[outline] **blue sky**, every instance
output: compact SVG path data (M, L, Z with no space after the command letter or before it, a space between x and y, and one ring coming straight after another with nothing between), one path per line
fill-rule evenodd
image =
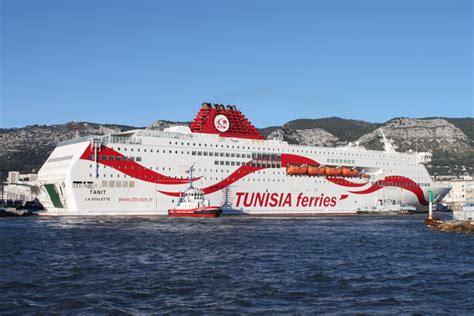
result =
M68 122L72 120L145 126L157 119L192 120L201 103L206 101L237 105L257 127L281 124L292 119L336 116L380 122L399 116L419 117L434 116L462 117L473 116L473 2L457 0L429 0L242 1L76 0L1 0L1 87L0 127L19 127L31 124L51 124Z

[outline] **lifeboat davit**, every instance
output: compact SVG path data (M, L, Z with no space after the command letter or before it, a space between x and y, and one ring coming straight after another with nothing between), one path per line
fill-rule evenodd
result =
M325 170L325 174L331 176L337 176L342 174L342 168L336 168L330 167L326 167Z
M358 172L356 169L352 169L344 167L342 169L342 175L348 177L353 177L357 176Z
M287 165L287 174L294 175L302 175L306 174L308 169L306 165L300 165L302 166L294 165Z
M310 175L323 175L325 172L325 167L320 167L312 165L308 165L307 169L308 167L307 173Z

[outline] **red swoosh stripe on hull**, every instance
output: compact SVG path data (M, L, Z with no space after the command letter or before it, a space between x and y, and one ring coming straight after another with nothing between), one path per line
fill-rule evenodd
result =
M405 177L399 176L389 176L384 178L384 180L380 180L375 183L367 189L362 191L349 191L350 193L357 194L369 194L377 191L385 187L398 187L411 192L415 194L422 205L429 205L425 198L423 192L421 188L417 183L410 179Z
M178 179L166 176L149 169L141 165L134 161L127 160L123 160L124 155L112 149L102 145L100 152L99 150L98 155L105 155L109 156L122 157L121 160L100 160L99 163L112 168L133 178L152 183L168 185L184 184L189 182L189 179ZM80 159L94 161L88 158L90 155L94 156L94 151L91 145L86 148ZM200 178L194 178L193 181L200 179Z
M361 183L352 182L342 178L330 178L328 177L325 179L333 183L346 187L360 187L364 186L369 182Z
M343 200L348 198L350 196L346 194L341 194L340 198L339 199L339 200Z
M203 194L208 194L213 193L226 187L246 176L254 172L265 168L250 166L246 165L240 167L235 171L228 177L221 181L211 186L207 187L201 190L205 193ZM281 164L284 168L288 163L295 164L318 164L317 162L309 158L297 155L289 154L281 154ZM170 196L178 197L180 196L180 192L157 191L163 194Z
M213 193L226 187L246 176L256 171L263 169L264 168L260 168L246 165L247 166L241 166L228 177L217 183L211 186L202 189L204 194L208 194ZM175 192L157 191L163 194L176 197L180 196L180 192Z
M297 155L289 154L282 154L281 157L281 163L282 167L286 167L287 164L313 164L320 165L316 161L306 157Z

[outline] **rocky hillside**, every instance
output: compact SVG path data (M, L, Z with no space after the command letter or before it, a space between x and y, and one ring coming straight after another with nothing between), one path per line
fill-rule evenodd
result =
M389 121L382 126L384 132L387 138L393 139L398 151L406 151L410 150L421 151L428 151L433 153L433 159L432 164L427 167L433 175L460 175L466 172L470 174L474 173L474 141L469 137L459 128L445 119L438 118L428 119L420 119L396 118ZM383 145L380 141L380 132L377 130L362 136L357 141L372 149L382 149Z
M189 122L175 122L163 120L157 120L148 126L146 129L153 130L162 130L176 124L189 124Z
M339 139L332 134L320 128L316 128L300 129L296 130L284 127L275 130L266 137L269 139L283 140L293 144L302 144L318 146L333 146L340 145Z
M0 177L5 179L8 171L15 170L23 172L34 172L38 170L55 147L58 142L69 139L74 138L77 132L80 136L91 135L102 135L107 133L124 131L136 128L135 127L110 124L99 124L83 122L68 122L70 123L55 125L34 125L21 128L4 129L0 129Z
M433 175L461 175L465 173L474 174L474 135L473 130L474 118L424 118L420 119L400 118L393 119L383 124L333 118L320 119L301 119L288 122L281 127L271 127L261 130L263 134L269 138L274 138L284 140L296 144L331 146L337 146L346 145L350 142L357 142L368 149L383 150L379 128L383 129L386 137L393 140L399 151L429 151L433 153L433 163L427 167Z
M472 140L458 128L444 119L420 119L396 118L384 124L382 128L387 138L393 139L398 146L400 151L415 150L419 148L431 151L441 148L454 154L461 155L472 149ZM370 133L363 135L356 141L366 144L372 148L382 148L380 141L380 134L378 129Z
M396 118L382 124L331 117L320 119L302 119L291 121L281 126L276 126L260 129L263 135L271 139L285 140L290 143L323 146L337 146L346 145L350 142L357 142L369 149L383 149L378 128L382 127L387 137L393 139L399 151L413 150L433 152L433 163L429 166L430 172L435 175L474 173L474 118L428 118L420 119ZM81 135L98 135L135 129L137 127L109 124L99 124L82 122L78 123L71 122L65 124L48 126L44 125L34 125L21 128L5 129L0 129L0 177L5 179L7 171L18 170L22 172L30 172L38 170L59 141L74 138L76 131ZM176 122L158 120L146 128L161 130Z

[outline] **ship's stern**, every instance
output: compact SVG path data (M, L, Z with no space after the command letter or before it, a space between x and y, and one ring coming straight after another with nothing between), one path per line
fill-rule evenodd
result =
M38 197L41 203L44 207L46 211L41 215L54 215L65 214L77 211L77 207L76 198L72 189L71 171L85 149L90 143L89 138L83 138L70 140L61 143L56 147L40 169L38 173L39 196Z

